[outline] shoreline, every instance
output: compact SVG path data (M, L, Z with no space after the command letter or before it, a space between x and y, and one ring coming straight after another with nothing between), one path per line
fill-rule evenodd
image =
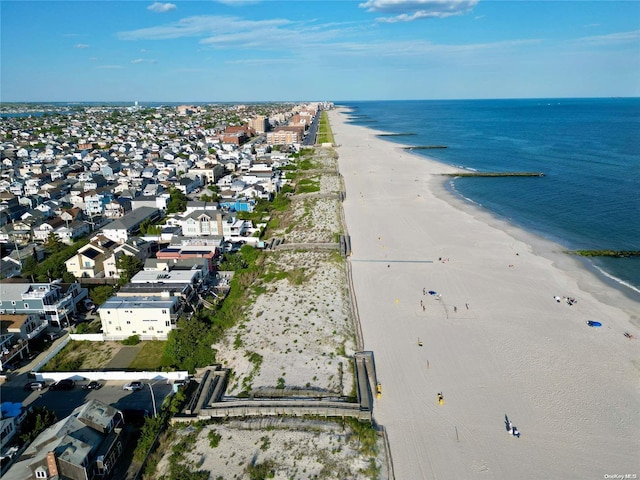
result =
M530 233L448 192L440 174L461 169L404 151L401 144L378 137L379 131L346 123L345 108L329 112L347 195L343 205L352 245L351 268L366 350L374 351L378 373L385 394L375 402L374 417L388 432L396 478L585 478L615 472L640 473L640 463L635 457L640 445L635 433L640 428L638 390L640 363L638 345L640 306L617 290L606 286L577 259L564 254L558 244ZM505 433L505 417L516 424L523 437L515 440ZM602 321L603 328L589 328L585 323L592 318ZM444 392L444 405L437 405L437 392ZM577 298L577 303L560 302L560 298ZM424 293L432 289L438 292L437 298ZM637 337L632 340L622 336L627 331Z
M512 221L493 212L465 197L449 190L445 181L438 185L434 181L433 192L444 201L473 215L481 221L501 229L515 238L531 246L534 254L548 259L559 269L579 277L579 285L601 301L613 307L624 305L625 310L632 312L635 308L636 314L629 313L631 317L637 320L636 326L640 326L640 292L636 292L634 286L625 286L622 280L610 274L598 271L598 267L589 258L569 255L564 252L568 248L554 240L535 232L530 231ZM614 290L604 295L602 290Z
M464 174L476 172L461 166L449 164L409 149L407 145L392 140L395 134L386 134L380 130L360 125L354 125L373 133L375 138L395 146L415 158L442 166L444 173L440 182L434 182L432 186L434 194L446 202L479 217L483 214L481 221L505 230L511 235L537 248L536 253L551 260L562 270L568 269L580 276L586 289L600 300L612 306L623 303L627 312L637 308L637 313L631 316L636 320L635 325L640 327L640 289L608 272L594 263L590 258L582 257L573 257L564 253L570 247L562 244L560 239L555 239L550 235L546 236L544 232L533 231L529 230L524 226L492 211L464 196L449 184L453 181L451 177L458 173ZM349 114L349 107L339 105L335 108L347 117ZM620 295L602 294L602 289L613 289Z
M376 138L387 141L403 149L408 153L416 155L420 159L455 168L464 176L545 176L545 172L505 172L501 173L479 172L475 169L448 162L429 156L428 152L418 153L413 146L402 143L401 134L390 133L385 130L381 130L376 126L354 125L360 127L376 132ZM640 283L635 284L609 270L607 265L598 263L598 259L603 257L581 259L581 263L585 269L598 278L604 286L614 288L620 291L623 296L631 301L640 303ZM563 246L565 250L579 250L585 248L592 249L592 247L584 247L582 243L573 243L549 230L543 225L539 228L533 228L529 225L515 221L510 218L494 212L468 198L464 197L461 192L454 189L452 196L459 197L473 204L480 209L485 210L497 218L502 219L514 226L544 240ZM353 116L348 112L352 111L348 105L337 105L336 108L341 110L345 115ZM449 173L445 176L456 176L456 173ZM606 244L599 248L608 249Z

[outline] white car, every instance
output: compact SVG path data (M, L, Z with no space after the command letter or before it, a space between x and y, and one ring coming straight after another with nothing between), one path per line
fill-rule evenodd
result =
M123 390L134 391L138 391L143 389L143 385L142 382L138 381L134 381L126 384L123 386Z

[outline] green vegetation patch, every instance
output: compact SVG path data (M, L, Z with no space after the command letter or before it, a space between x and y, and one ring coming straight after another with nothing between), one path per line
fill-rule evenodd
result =
M307 281L310 277L305 274L305 268L300 267L287 272L287 277L290 283L297 286L301 285Z
M321 114L319 123L317 141L319 144L328 143L334 144L335 141L330 124L327 111L323 111Z
M140 351L129 367L130 368L142 370L156 370L161 368L162 362L161 362L163 350L166 342L164 341L145 341Z
M311 179L302 179L297 183L296 188L296 193L300 194L309 193L314 193L320 191L320 181L315 180Z
M272 478L274 479L277 465L274 461L268 460L261 463L251 464L246 467L246 472L249 476L249 480L262 480Z
M122 346L119 342L101 342L79 341L70 341L65 347L42 368L42 371L52 372L53 371L70 371L88 369L100 369L105 367L112 359Z

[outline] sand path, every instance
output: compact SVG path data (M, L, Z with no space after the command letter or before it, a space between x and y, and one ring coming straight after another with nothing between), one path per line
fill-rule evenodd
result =
M371 130L345 123L344 111L329 112L347 192L344 209L352 244L353 281L367 350L373 350L384 394L373 409L376 420L388 429L397 479L605 478L604 474L640 474L640 340L629 340L622 335L627 330L640 339L640 306L600 282L576 262L558 253L560 248L503 223L485 212L449 197L438 174L456 169L405 152L395 144L378 139ZM523 434L517 439L506 433L505 414ZM554 301L555 295L575 297L578 301L574 306ZM585 323L589 318L603 322L603 329L588 328ZM436 394L442 390L446 404L438 406ZM423 294L423 289L437 291L441 297Z

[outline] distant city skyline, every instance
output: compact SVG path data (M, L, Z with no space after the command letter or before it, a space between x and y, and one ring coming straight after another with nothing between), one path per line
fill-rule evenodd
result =
M521 98L640 96L640 1L528 1L442 0L277 1L228 0L183 2L108 1L0 1L2 55L0 63L0 102L90 101L97 102L244 102L326 100L331 101L368 100Z

